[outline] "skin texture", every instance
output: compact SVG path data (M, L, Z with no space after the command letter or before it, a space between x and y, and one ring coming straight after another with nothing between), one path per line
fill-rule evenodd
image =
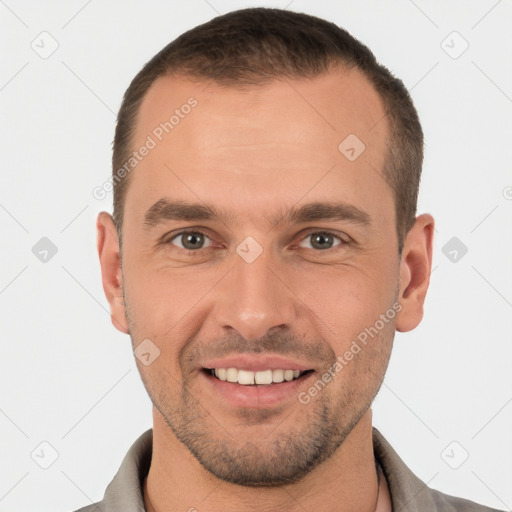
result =
M118 237L109 213L98 215L98 244L104 288L116 328L130 335L134 348L148 338L161 352L149 366L136 362L153 405L154 437L152 465L143 491L148 510L255 510L317 510L369 511L390 509L385 490L378 493L371 435L371 404L383 380L391 352L395 330L410 331L420 323L431 269L434 220L427 214L418 216L399 258L393 192L381 175L388 135L382 103L377 93L359 71L334 70L313 79L281 80L242 89L191 80L177 75L158 79L149 90L141 106L133 146L138 149L154 129L192 96L198 103L133 170L125 204L121 263ZM288 398L266 407L236 407L217 391L201 368L206 360L240 354L278 355L314 371ZM230 215L222 220L172 220L144 225L147 209L162 199L212 205ZM309 203L342 203L357 207L369 216L369 224L344 219L272 224L279 216ZM393 308L399 310L307 405L297 399L299 392L305 392L349 349L353 340ZM367 147L355 161L349 161L337 147L350 134L355 134ZM186 251L176 234L182 229L205 234L205 247ZM248 264L235 249L250 235L263 251L255 260ZM331 248L319 249L312 234L333 233Z

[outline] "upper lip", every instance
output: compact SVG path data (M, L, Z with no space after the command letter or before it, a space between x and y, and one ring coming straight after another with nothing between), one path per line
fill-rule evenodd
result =
M201 367L209 369L216 368L236 368L240 370L253 371L261 371L270 369L297 370L301 371L312 370L311 366L305 365L295 361L278 356L266 355L257 357L252 355L239 355L220 359L214 359L206 361Z

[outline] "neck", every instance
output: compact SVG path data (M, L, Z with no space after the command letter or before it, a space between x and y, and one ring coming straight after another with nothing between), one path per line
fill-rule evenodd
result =
M373 450L371 415L371 409L364 415L332 457L322 463L298 483L275 487L244 487L219 480L205 469L176 438L158 411L153 408L153 454L148 476L144 483L144 499L147 512L165 512L171 510L197 510L213 512L253 511L256 503L262 512L280 510L288 512L319 509L343 512L371 512L388 509L381 502L387 495L385 479L381 472L381 488L385 491L380 493Z

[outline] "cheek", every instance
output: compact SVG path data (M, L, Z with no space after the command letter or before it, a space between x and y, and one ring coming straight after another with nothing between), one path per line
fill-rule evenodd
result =
M137 261L127 262L125 277L125 293L130 309L132 319L138 332L150 336L173 336L177 330L183 329L183 324L200 309L202 298L206 292L214 287L220 276L218 270L203 270L199 271L195 268L173 268L154 262L146 262L141 259Z
M332 396L333 401L340 400L347 403L360 404L370 403L375 396L383 380L389 361L392 349L395 330L393 320L388 316L385 321L380 318L375 319L362 328L352 328L350 335L347 331L346 337L341 338L332 343L333 348L336 354L336 362L331 368L334 372L337 385L333 387Z
M304 272L298 278L299 296L314 315L311 315L325 339L330 341L331 346L337 353L345 350L346 345L367 329L372 327L379 320L381 315L386 315L386 327L394 326L395 312L392 307L394 303L397 277L392 271L385 272L377 268L372 272L368 271L368 267L349 265L342 267L333 267L324 269L318 269L313 273ZM386 331L379 321L380 330Z
M198 334L208 315L209 308L208 291L213 289L223 274L219 269L204 270L200 272L195 269L179 269L156 265L150 265L140 261L127 262L128 267L124 284L130 333L134 349L147 339L157 347L158 357L149 367L138 361L139 369L145 380L154 387L154 391L159 392L155 386L157 382L169 388L179 388L184 377L180 363L180 353Z

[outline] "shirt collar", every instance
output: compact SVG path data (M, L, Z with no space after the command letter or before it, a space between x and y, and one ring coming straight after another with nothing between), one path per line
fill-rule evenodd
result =
M425 510L454 510L442 498L440 493L433 491L410 470L379 431L373 426L373 445L375 455L381 466L389 488L394 512L404 511L413 512L421 512ZM153 429L149 429L141 435L129 449L117 473L107 488L100 508L101 512L145 512L143 496L143 482L149 471L152 454Z

